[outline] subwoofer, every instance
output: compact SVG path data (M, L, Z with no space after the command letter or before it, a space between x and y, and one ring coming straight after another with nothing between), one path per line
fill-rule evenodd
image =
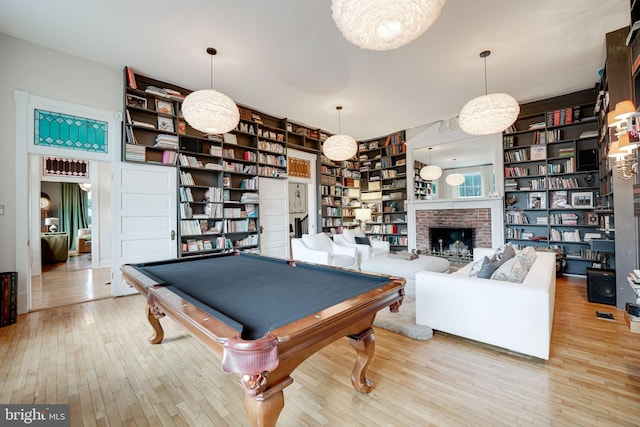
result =
M616 305L616 283L615 270L605 269L599 269L587 268L587 284L588 298L589 302L601 303L602 304Z

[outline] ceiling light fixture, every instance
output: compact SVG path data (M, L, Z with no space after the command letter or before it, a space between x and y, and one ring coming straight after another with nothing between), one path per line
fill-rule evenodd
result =
M217 91L213 90L213 56L217 54L217 49L209 47L206 51L211 57L211 89L201 90L197 90L186 96L182 104L182 113L187 123L192 127L207 134L222 134L231 131L237 126L240 117L238 108L234 101L227 96Z
M459 126L467 133L473 135L486 135L500 133L507 129L514 123L518 116L520 111L520 107L517 101L511 96L505 93L499 93L487 94L487 83L486 58L490 55L490 51L487 50L480 53L480 57L484 59L485 75L485 95L473 99L467 102L462 109L459 115Z
M344 161L349 159L356 155L358 148L357 142L350 136L341 134L341 123L340 121L342 106L337 106L338 114L338 134L331 136L325 140L322 147L322 151L327 158L334 161Z
M456 168L455 167L455 158L453 158L454 165L453 169L455 173L449 174L446 178L446 183L450 185L451 186L459 186L463 184L465 180L465 178L462 174L455 172Z
M431 153L432 147L429 147L429 164L421 168L420 173L420 177L424 180L430 181L437 180L442 174L442 170L439 166L431 164Z
M332 0L332 16L338 28L347 40L360 48L379 51L394 49L410 43L424 33L437 19L446 0Z

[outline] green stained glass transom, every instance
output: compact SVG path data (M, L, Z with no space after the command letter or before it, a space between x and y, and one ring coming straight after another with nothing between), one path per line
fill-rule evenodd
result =
M103 121L35 109L34 114L34 145L41 146L70 149L79 151L83 151L103 153L108 153L108 123Z

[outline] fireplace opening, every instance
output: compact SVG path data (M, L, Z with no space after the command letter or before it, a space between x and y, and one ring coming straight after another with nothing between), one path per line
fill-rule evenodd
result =
M430 248L432 251L451 254L467 255L473 253L473 240L474 228L455 228L449 227L447 228L429 228L430 240Z

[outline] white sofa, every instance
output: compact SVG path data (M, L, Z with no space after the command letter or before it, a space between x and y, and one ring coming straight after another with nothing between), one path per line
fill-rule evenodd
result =
M341 246L332 241L330 237L323 233L315 234L303 234L301 238L291 238L292 259L300 261L345 268L358 269L358 260L356 248L351 247Z
M367 237L360 229L344 229L342 233L333 236L333 241L338 245L356 248L358 256L358 265L361 266L361 263L373 257L390 253L390 244L388 241L376 240L370 239L370 245L356 243L356 237Z
M416 324L429 326L436 330L504 348L519 353L549 360L551 334L553 321L556 283L556 253L546 252L536 252L536 258L526 275L522 283L516 283L468 276L472 263L452 274L423 271L416 274ZM474 261L494 253L494 249L474 249Z

